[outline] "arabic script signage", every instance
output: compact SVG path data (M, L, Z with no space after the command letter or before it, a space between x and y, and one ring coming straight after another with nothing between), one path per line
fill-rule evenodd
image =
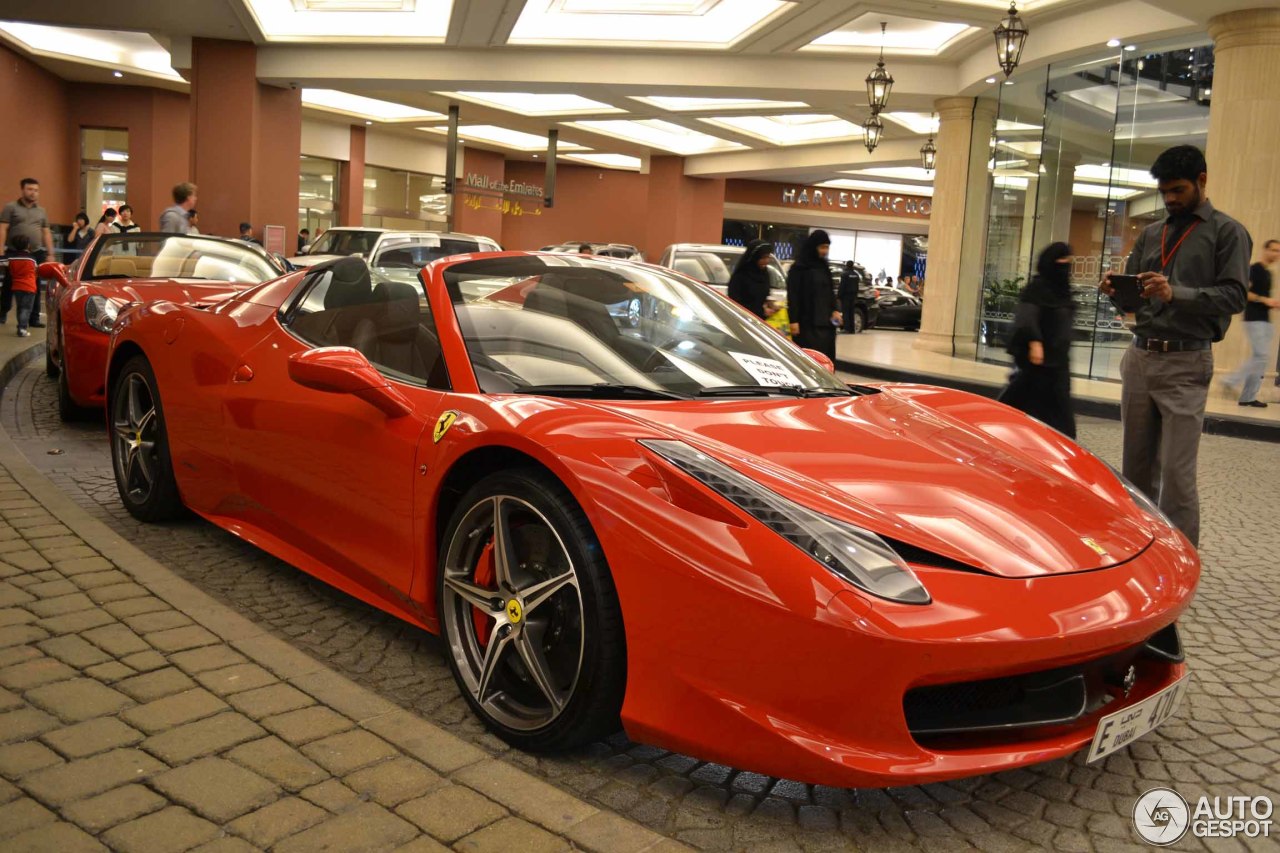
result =
M931 212L932 201L929 197L837 189L828 187L802 186L744 180L729 180L726 185L725 202L773 206L827 212L921 219L927 219Z
M515 195L541 199L545 196L543 186L516 181L504 181L489 176L472 173L466 173L464 182L466 189L480 191L485 193L501 195Z
M523 206L520 201L488 196L483 196L470 193L463 193L463 203L467 208L478 211L482 210L495 212L509 216L542 216L542 206Z

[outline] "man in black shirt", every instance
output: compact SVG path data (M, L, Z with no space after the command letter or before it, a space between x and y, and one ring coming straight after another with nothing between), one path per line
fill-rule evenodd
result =
M1269 314L1270 309L1280 307L1280 299L1272 298L1272 274L1268 268L1280 259L1280 240L1273 239L1267 241L1263 248L1260 261L1252 265L1249 270L1250 284L1244 316L1244 328L1250 343L1251 355L1232 376L1223 381L1230 388L1240 388L1239 406L1264 408L1267 404L1257 399L1267 361L1267 357L1272 341L1272 330Z
M1198 448L1213 365L1211 344L1223 339L1231 317L1245 308L1251 239L1243 225L1213 207L1205 196L1207 169L1202 151L1186 144L1163 151L1151 168L1169 216L1142 230L1129 256L1124 272L1141 277L1143 304L1136 314L1135 344L1124 353L1120 368L1122 381L1123 475L1150 497L1193 544L1198 545L1200 522L1197 476ZM1108 295L1114 293L1108 272L1099 287Z

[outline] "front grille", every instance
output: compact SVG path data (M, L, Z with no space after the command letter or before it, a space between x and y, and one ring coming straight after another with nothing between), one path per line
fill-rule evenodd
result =
M1136 674L1154 665L1182 661L1182 651L1176 625L1170 625L1144 642L1108 656L1070 666L1000 678L921 687L908 691L904 698L904 710L909 731L919 740L975 733L1012 732L1068 724L1095 711L1133 687Z

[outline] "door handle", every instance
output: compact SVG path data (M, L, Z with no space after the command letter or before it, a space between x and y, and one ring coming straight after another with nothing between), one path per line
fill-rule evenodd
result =
M246 364L241 364L235 368L233 372L232 381L236 383L243 383L251 381L254 377L254 371Z

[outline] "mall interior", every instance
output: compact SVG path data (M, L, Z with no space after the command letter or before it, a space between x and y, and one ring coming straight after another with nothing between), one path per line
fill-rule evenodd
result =
M1151 165L1164 149L1190 143L1207 154L1207 197L1249 231L1255 252L1280 235L1280 7L1272 0L1017 0L902 0L889 4L827 0L144 0L110 3L0 1L0 204L18 197L23 179L37 179L59 261L73 262L72 220L129 205L144 231L155 230L177 184L197 185L200 233L232 238L247 221L269 252L289 256L333 226L479 235L517 253L584 242L633 246L653 265L678 243L741 246L763 239L786 264L817 228L831 235L831 260L857 262L872 278L920 281L917 326L838 335L835 366L858 381L901 380L996 394L1006 380L1017 299L1047 244L1069 242L1075 326L1069 369L1082 412L1081 443L1118 466L1120 365L1134 334L1097 286L1104 273L1123 270L1140 231L1167 216ZM1227 380L1250 356L1239 316L1214 348L1207 431L1200 455L1204 580L1183 631L1196 675L1177 721L1099 764L1072 757L958 780L853 789L705 760L689 743L663 748L619 734L564 757L523 753L483 730L459 698L439 644L358 600L316 582L199 518L150 529L119 509L101 430L57 422L57 387L4 327L0 535L0 849L305 849L616 850L1136 850L1148 843L1133 801L1149 789L1180 791L1185 821L1201 796L1280 797L1275 627L1275 488L1280 487L1280 341L1271 337L1258 409L1241 409ZM1023 30L1011 55L998 31L1014 15ZM892 75L882 105L871 108L876 67ZM1196 829L1178 849L1216 849ZM1105 601L1079 619L1110 619ZM45 530L47 548L17 548Z

